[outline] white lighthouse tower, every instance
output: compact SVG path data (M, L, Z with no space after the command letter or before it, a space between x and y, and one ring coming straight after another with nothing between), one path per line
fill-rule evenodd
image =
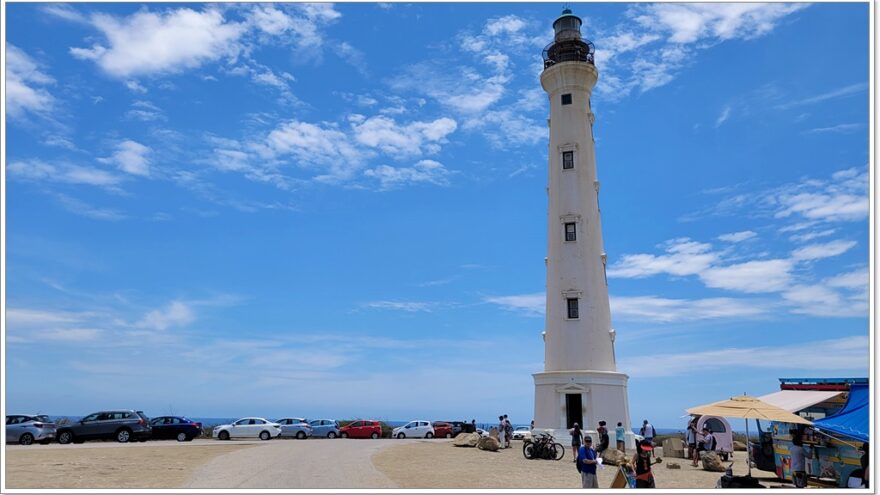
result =
M541 83L550 100L548 199L548 255L546 259L546 309L544 338L545 350L544 372L535 373L535 428L551 430L559 440L567 439L565 431L577 422L586 432L595 432L599 421L605 420L614 445L614 429L620 421L627 431L627 448L633 447L627 396L627 375L617 372L614 351L614 332L611 322L599 203L599 193L592 127L595 117L591 110L591 92L598 79L593 44L580 36L581 19L566 8L553 25L555 33L554 41L544 50L544 69L541 75Z

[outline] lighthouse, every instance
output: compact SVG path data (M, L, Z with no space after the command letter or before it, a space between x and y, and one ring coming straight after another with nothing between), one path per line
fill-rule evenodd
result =
M561 441L575 422L594 436L599 421L606 421L613 446L614 429L619 421L627 431L626 445L630 448L634 447L627 398L627 375L616 370L614 344L615 332L612 328L600 214L599 192L593 131L595 117L591 108L591 93L598 79L593 44L581 36L581 19L566 8L553 24L555 37L543 51L544 69L539 80L550 101L548 193L545 326L544 335L545 356L543 372L535 373L535 428L552 431Z

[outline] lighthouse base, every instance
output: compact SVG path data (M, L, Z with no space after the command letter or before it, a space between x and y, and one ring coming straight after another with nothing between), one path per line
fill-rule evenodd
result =
M596 432L599 421L605 421L609 434L611 447L615 446L615 430L617 423L621 422L626 431L625 447L632 450L635 446L635 438L631 430L627 393L627 375L623 373L603 371L574 370L533 373L535 384L535 430L549 432L560 442L567 446L571 444L568 430L577 422L585 433L593 437L594 445L598 445L598 436Z

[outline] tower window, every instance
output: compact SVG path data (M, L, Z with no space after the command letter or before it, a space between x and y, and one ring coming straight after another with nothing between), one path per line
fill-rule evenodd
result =
M565 151L562 156L563 160L563 169L574 169L574 151Z
M567 313L569 319L579 319L579 309L578 305L579 299L577 298L567 298Z
M573 222L564 224L565 232L565 241L576 241L576 223Z
M572 104L572 95L570 94L562 94L561 97L561 104L564 105L568 105Z

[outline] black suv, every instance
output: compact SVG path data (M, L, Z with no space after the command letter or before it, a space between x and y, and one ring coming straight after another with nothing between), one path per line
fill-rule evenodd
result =
M63 444L74 443L80 443L86 440L111 439L123 443L134 440L145 441L150 438L152 431L148 419L142 411L128 410L115 410L93 413L72 424L57 427L56 437L59 443Z

